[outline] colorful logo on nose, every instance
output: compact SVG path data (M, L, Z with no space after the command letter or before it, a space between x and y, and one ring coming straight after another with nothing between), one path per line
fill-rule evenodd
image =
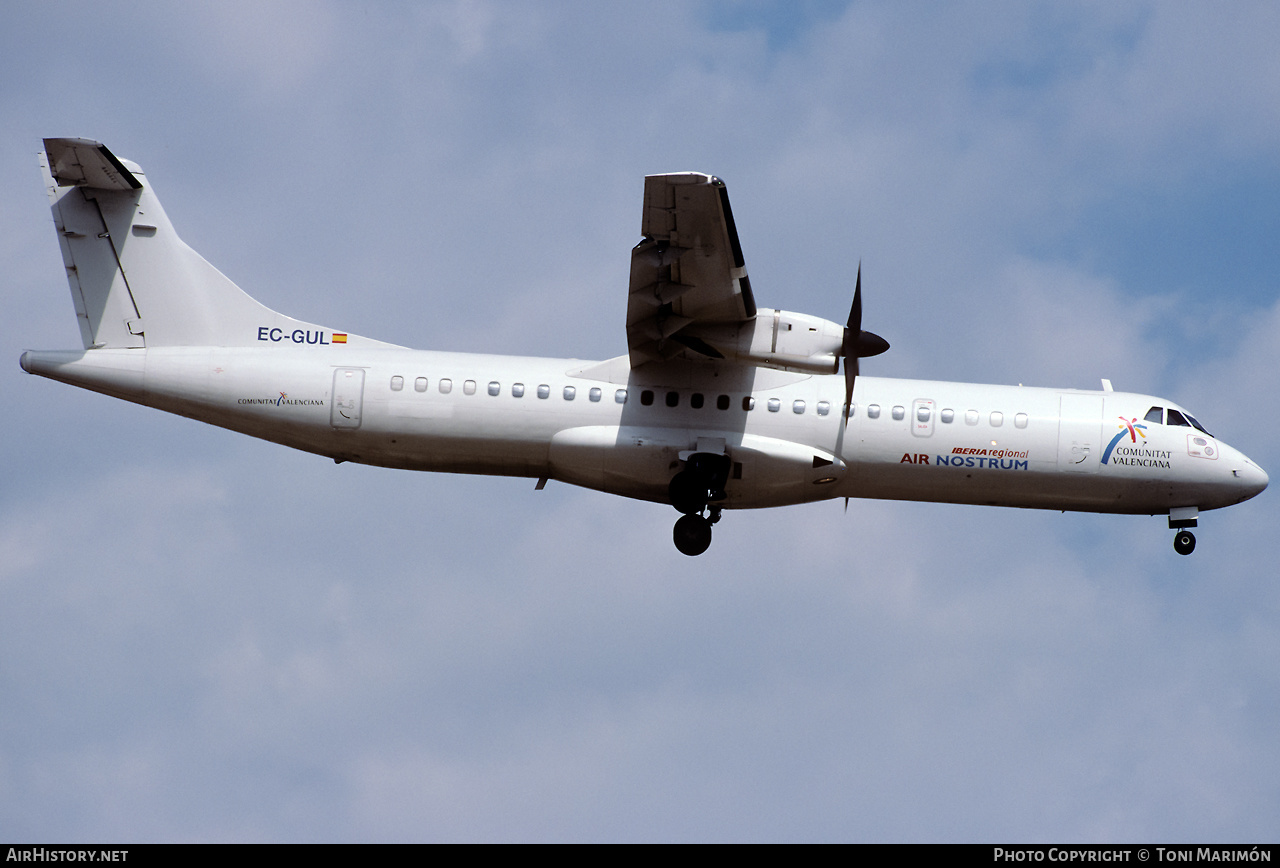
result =
M1146 438L1145 430L1147 426L1137 423L1136 417L1129 420L1118 416L1120 422L1119 426L1120 430L1113 438L1106 448L1101 459L1101 464L1106 464L1113 450L1126 434L1130 437L1132 443L1136 444L1139 436Z

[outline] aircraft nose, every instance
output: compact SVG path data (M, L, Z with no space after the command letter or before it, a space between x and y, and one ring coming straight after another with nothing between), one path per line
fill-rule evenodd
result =
M1269 478L1266 472L1252 460L1241 454L1239 462L1232 472L1236 478L1238 490L1242 493L1241 501L1249 499L1257 495L1267 488L1269 482Z

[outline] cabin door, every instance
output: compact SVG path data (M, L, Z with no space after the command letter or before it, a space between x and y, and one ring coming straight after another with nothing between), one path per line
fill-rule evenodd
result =
M331 425L338 429L355 429L360 427L362 409L363 389L365 373L363 369L338 368L334 373L331 407Z

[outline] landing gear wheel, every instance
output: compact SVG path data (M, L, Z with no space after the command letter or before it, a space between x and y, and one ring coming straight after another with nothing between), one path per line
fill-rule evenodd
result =
M705 480L701 475L686 470L678 473L672 478L669 484L669 498L674 507L686 516L700 514L707 504L708 496L708 487Z
M675 545L680 552L688 556L696 556L705 552L711 543L712 535L711 523L700 515L694 514L689 514L681 517L675 524L673 535Z
M1190 531L1182 530L1177 533L1174 538L1174 547L1176 552L1181 555L1190 555L1194 550L1196 543L1195 537Z

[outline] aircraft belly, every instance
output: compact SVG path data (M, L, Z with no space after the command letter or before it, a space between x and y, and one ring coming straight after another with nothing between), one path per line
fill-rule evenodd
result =
M847 472L844 463L829 452L811 446L750 433L704 429L601 425L569 428L556 433L551 439L550 458L552 476L560 481L610 493L657 502L667 502L669 481L681 468L682 456L716 442L730 460L730 477L725 486L726 497L717 504L726 508L756 508L801 503L833 496L835 485Z
M688 433L683 429L602 425L574 427L557 432L551 439L549 453L551 472L557 480L595 490L651 501L666 501L668 483L680 465L679 453L691 447Z

